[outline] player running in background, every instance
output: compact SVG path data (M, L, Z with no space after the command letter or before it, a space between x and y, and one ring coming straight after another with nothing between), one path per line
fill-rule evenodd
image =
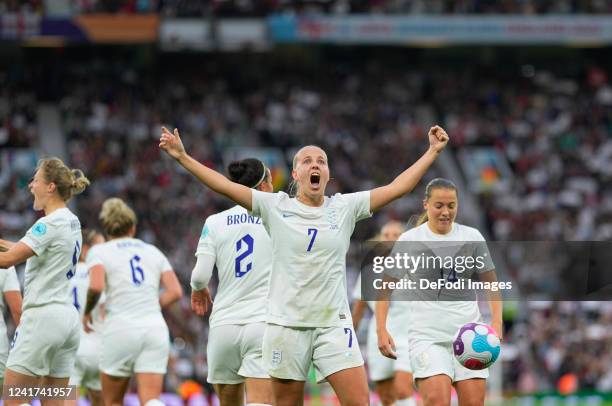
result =
M413 396L413 380L410 363L408 340L406 333L408 323L407 316L408 311L406 302L397 301L390 304L387 326L392 336L396 338L397 350L397 360L383 356L378 349L378 342L376 332L376 320L373 314L368 325L367 350L367 360L369 377L375 384L375 389L379 396L383 406L393 405L398 406L416 406ZM361 275L359 275L353 294L355 299L352 312L354 328L356 332L367 306L374 314L377 301L361 301ZM397 221L390 221L382 227L378 241L395 242L405 230L404 225Z
M211 316L207 349L208 367L207 381L214 385L222 406L241 406L244 402L246 383L246 400L248 405L271 405L273 401L269 377L262 359L262 343L265 327L269 278L272 265L272 247L270 239L260 219L249 214L243 207L237 205L227 210L210 216L205 222L196 253L197 262L191 277L192 295L192 306L197 315L203 315L211 302L207 286L216 263L219 277L219 283ZM259 159L246 159L229 164L228 171L231 180L261 192L272 192L273 188L270 170Z
M425 406L448 406L451 402L451 385L455 386L460 406L484 405L488 370L471 370L464 367L456 360L453 354L452 341L459 328L466 323L480 321L481 317L477 301L435 301L415 300L406 302L410 305L408 331L411 363L417 388L423 398ZM454 222L458 207L457 187L449 180L437 178L428 183L423 204L425 212L419 220L416 227L402 234L397 243L410 241L457 242L485 242L484 238L477 229ZM394 341L387 330L386 321L389 302L381 301L377 305L376 315L379 347L383 355L394 357ZM492 317L492 326L501 338L502 330L502 303L498 300L489 300ZM484 268L476 270L480 280L492 282L496 279L494 267L487 254ZM466 271L460 274L451 269L443 276L449 281L471 276L471 272Z
M448 142L448 136L442 128L435 126L429 132L430 148L419 160L389 184L369 191L325 197L325 189L330 178L327 155L320 147L307 146L300 149L294 157L292 175L297 189L295 199L283 192L267 193L257 191L229 180L222 175L196 161L185 152L177 129L172 134L164 127L159 146L203 183L215 191L226 196L261 218L272 240L273 258L266 332L264 337L263 354L272 382L275 404L279 406L303 404L305 382L312 362L320 378L327 378L343 405L367 405L369 401L366 375L360 351L355 341L347 295L346 278L346 258L351 236L357 221L370 217L372 212L411 191Z
M100 366L102 381L102 393L105 405L121 405L131 377L135 373L140 404L147 406L161 405L160 397L168 361L170 342L168 328L162 314L161 309L179 300L182 295L182 288L168 260L159 249L136 238L136 214L126 203L117 198L109 198L103 204L99 217L108 241L91 247L87 259L90 281L83 323L86 331L91 331L93 319L92 311L104 290L106 295ZM164 291L160 295L160 284Z
M0 245L9 251L0 252L0 268L7 268L26 261L23 311L19 326L16 330L7 362L4 386L31 387L67 385L79 343L79 314L68 299L69 281L75 274L82 243L81 226L78 218L67 208L66 203L75 195L80 193L89 185L89 181L80 170L69 169L58 157L39 160L35 174L28 187L34 196L33 209L44 211L45 216L39 219L17 244L0 239ZM23 400L7 400L5 404L10 405L22 404ZM63 404L63 400L46 401L46 405Z
M81 329L80 343L77 352L73 371L69 383L86 389L92 406L101 406L103 403L102 399L99 363L100 359L100 350L102 346L101 335L101 329L103 321L103 313L100 302L92 311L92 331L88 333ZM71 280L70 299L82 318L84 313L89 281L89 273L85 261L90 248L105 241L104 236L95 230L85 230L83 232L83 244L75 275Z
M16 326L18 327L21 315L22 299L20 287L15 267L11 267L8 269L0 269L0 290L2 294L0 297L0 315L4 315L5 302L8 307L11 315ZM4 373L9 351L9 342L7 334L6 324L3 317L0 317L0 394L2 394L2 383L4 379Z

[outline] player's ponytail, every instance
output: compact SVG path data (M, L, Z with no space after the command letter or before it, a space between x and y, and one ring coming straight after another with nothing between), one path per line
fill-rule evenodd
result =
M238 161L234 161L229 164L227 169L230 179L234 182L241 184L250 188L256 188L265 181L269 181L269 174L268 170L263 162L254 158L248 158Z
M122 199L116 198L108 198L103 204L99 216L104 231L109 237L114 238L126 236L137 222L136 216L134 212Z
M70 200L74 195L82 193L90 183L81 170L77 169L70 169L61 159L54 157L42 159L38 162L37 169L41 171L43 177L47 183L54 183L59 196L66 202Z
M443 178L435 178L428 183L425 190L425 195L424 200L427 201L431 196L433 190L440 189L445 189L454 190L458 198L458 190L456 185L451 181L447 179ZM428 221L427 211L424 211L418 218L414 227L418 227Z

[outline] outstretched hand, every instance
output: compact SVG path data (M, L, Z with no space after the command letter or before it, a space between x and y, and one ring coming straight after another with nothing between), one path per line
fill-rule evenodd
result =
M438 153L442 151L446 146L449 140L449 137L445 130L441 127L436 125L430 128L428 135L429 142L430 146L434 151Z
M180 137L178 129L175 128L172 134L166 127L162 127L162 133L160 139L159 147L163 150L169 155L176 160L180 159L180 158L186 154L186 152Z
M201 290L192 290L191 298L191 302L192 310L199 316L204 316L213 302L212 301L211 296L209 290L206 288Z

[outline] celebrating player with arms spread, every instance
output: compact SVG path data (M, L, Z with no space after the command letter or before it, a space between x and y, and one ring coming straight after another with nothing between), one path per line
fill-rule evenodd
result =
M267 325L263 346L263 357L271 377L276 406L303 404L304 386L311 361L320 376L329 381L343 405L367 405L369 401L367 383L363 360L354 335L346 291L345 263L351 235L357 222L412 190L449 141L443 128L436 126L429 130L429 148L420 159L387 185L368 191L325 197L325 189L330 178L327 155L321 148L314 146L303 147L294 155L292 176L297 188L294 199L285 193L264 193L231 181L215 171L199 163L186 153L177 130L171 133L164 127L159 146L203 183L215 191L228 197L262 219L272 241L273 262L270 286Z

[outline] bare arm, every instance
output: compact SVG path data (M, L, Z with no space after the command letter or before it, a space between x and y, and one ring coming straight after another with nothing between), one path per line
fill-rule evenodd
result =
M428 138L429 136L430 147L420 159L394 179L392 182L386 185L372 190L370 194L370 210L375 211L413 190L414 188L448 142L449 138L445 131L440 126L434 126L429 131Z
M4 292L4 297L6 302L8 306L12 317L16 325L19 325L22 311L22 298L21 293L18 289L14 291L8 291Z
M11 247L5 252L0 252L0 268L9 268L18 264L25 262L29 258L35 255L34 251L27 245L22 242L12 243Z
M365 301L361 300L355 300L353 304L352 311L351 310L352 315L353 323L354 330L357 331L364 314L367 307L367 305Z
M487 290L487 296L488 302L491 313L491 325L501 339L503 336L503 329L502 306L502 297L500 291ZM494 270L490 271L479 274L479 280L486 282L497 282L496 274Z
M202 183L214 191L223 195L250 211L252 208L252 190L246 186L233 182L214 170L207 167L197 161L187 154L182 143L178 130L174 128L174 134L163 126L159 146Z
M12 242L7 240L1 239L0 240L0 252L5 252L9 250L15 243Z
M162 273L160 282L162 287L165 289L159 300L160 302L160 306L164 308L170 305L180 299L183 295L183 291L181 286L176 275L173 271L167 271Z
M388 288L387 282L397 282L398 279L385 273L383 276L383 289L379 290L374 312L376 320L376 331L378 339L378 346L380 353L389 358L397 359L395 352L395 344L393 338L386 329L388 312L390 304L389 300L393 291L392 289Z

